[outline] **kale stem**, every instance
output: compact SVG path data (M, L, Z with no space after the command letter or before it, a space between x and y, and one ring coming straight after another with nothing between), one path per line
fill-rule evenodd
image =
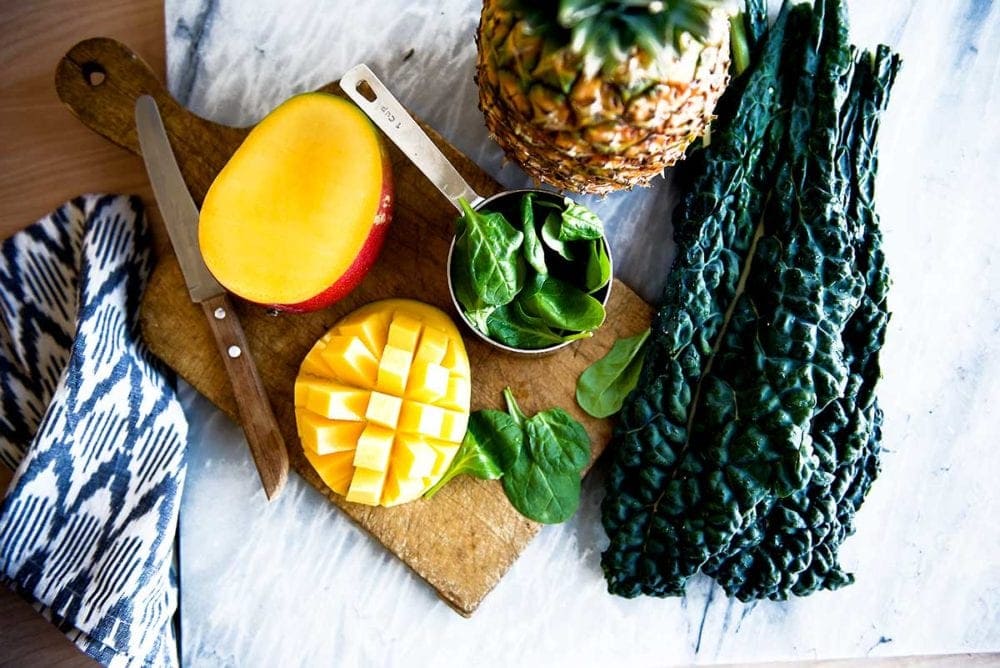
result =
M735 14L730 17L730 45L733 61L733 66L735 77L740 75L750 66L750 55L746 32L746 25L744 13Z

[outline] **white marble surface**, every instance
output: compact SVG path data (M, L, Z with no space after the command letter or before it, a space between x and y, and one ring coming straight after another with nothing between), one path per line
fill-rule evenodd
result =
M187 665L652 665L1000 650L1000 414L1000 261L1000 213L1000 85L1000 4L987 0L854 1L852 11L854 43L888 42L906 59L884 126L878 197L895 284L881 395L886 414L883 473L858 517L858 532L842 549L842 563L858 577L854 587L783 603L742 604L728 600L707 578L696 579L683 599L624 600L607 595L598 560L606 541L599 522L600 473L587 479L581 511L566 525L545 528L471 620L458 617L421 581L295 475L278 502L266 504L238 429L190 390L185 401L193 423L188 484L181 513L182 657ZM474 0L349 2L329 0L166 0L170 90L193 110L216 121L247 125L292 93L322 85L359 61L370 64L401 100L502 182L512 188L527 180L488 139L475 103L472 36L480 4ZM648 192L615 195L593 204L609 224L620 276L651 300L657 296L673 252L666 212L673 198L667 183Z

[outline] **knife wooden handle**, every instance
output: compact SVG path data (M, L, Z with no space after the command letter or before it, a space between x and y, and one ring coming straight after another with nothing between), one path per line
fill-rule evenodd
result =
M262 382L249 350L246 337L227 294L222 294L200 303L208 321L233 389L242 427L267 497L271 499L281 490L287 479L289 463L286 447Z

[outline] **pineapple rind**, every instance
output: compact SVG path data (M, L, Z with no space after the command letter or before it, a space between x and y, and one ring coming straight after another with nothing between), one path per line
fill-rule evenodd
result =
M515 12L504 8L502 0L485 0L477 38L479 53L476 77L487 128L504 151L533 177L562 189L599 194L646 184L681 158L689 145L706 132L718 100L728 83L729 57L728 19L723 11L714 13L711 32L699 42L686 34L675 40L676 46L654 56L633 44L622 61L589 74L585 55L574 52L570 44L561 45L543 38Z

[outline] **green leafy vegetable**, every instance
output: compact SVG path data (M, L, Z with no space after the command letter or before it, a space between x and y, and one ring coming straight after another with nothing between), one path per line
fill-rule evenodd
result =
M573 286L552 276L535 276L531 282L526 286L519 299L528 313L539 317L552 328L578 332L590 331L595 329L603 323L605 316L604 306L593 297Z
M449 270L455 295L466 318L473 327L493 340L521 350L545 349L588 336L605 320L603 305L592 296L606 288L611 279L611 263L600 219L586 208L568 199L556 201L527 192L519 201L516 215L505 207L503 211L519 218L513 226L499 213L472 210L467 202L462 202L463 214L456 223L457 236ZM544 212L546 220L540 227L536 222Z
M591 416L599 418L610 417L620 410L627 396L637 385L642 368L644 345L651 333L648 329L638 335L616 341L609 352L603 357L592 364L579 376L576 388L576 399L581 408Z
M531 268L541 275L546 275L548 271L544 255L544 249L534 222L533 203L533 193L527 193L522 200L522 229L524 236L524 252L525 258Z
M567 242L560 238L561 222L561 218L558 214L553 212L548 214L543 225L541 234L544 244L563 258L570 261L574 259Z
M524 445L512 467L505 472L503 483L508 498L516 509L530 519L543 523L559 523L572 516L579 504L581 472L589 462L591 452L589 438L584 428L563 410L556 408L540 412L529 418L522 413L510 389L506 387L504 394L510 416L524 429Z
M466 434L448 469L439 481L424 494L425 498L430 498L442 487L459 474L466 474L478 478L488 480L500 478L506 470L513 466L521 451L523 439L522 428L510 415L501 411L486 409L471 413Z
M607 252L605 243L603 239L598 239L590 242L590 250L587 261L584 287L589 294L593 294L608 284L611 279L611 262Z
M601 239L604 235L604 229L601 219L586 207L575 202L567 197L564 202L565 206L561 215L561 223L559 228L558 237L561 241L595 240Z
M467 433L451 465L444 475L424 496L429 498L456 476L464 473L483 479L503 478L503 487L512 505L527 518L544 523L559 523L572 516L579 504L581 472L589 462L591 454L589 438L584 428L562 409L553 408L528 417L522 413L509 387L504 389L504 398L509 411L483 410L474 412L470 417Z
M499 213L475 212L463 198L460 203L464 213L459 224L453 257L453 283L456 296L467 312L478 311L491 306L501 306L512 301L523 286L525 275L524 262L520 252L524 234L517 230Z
M677 181L685 192L673 216L678 252L651 335L637 387L624 402L615 434L602 519L611 542L601 561L611 592L621 595L682 595L688 578L699 570L714 576L731 596L779 599L842 586L852 579L837 564L837 549L853 528L853 518L877 472L882 417L875 400L879 351L885 334L887 277L873 202L875 131L900 62L885 46L856 58L849 44L844 0L817 0L815 5L786 2L773 29L759 36L761 2L751 2L750 42L761 41L744 76L732 84L720 104L712 145L687 159Z
M567 334L560 334L552 330L546 322L540 317L527 313L521 305L519 300L515 300L512 304L499 308L490 314L486 322L489 336L499 342L518 349L539 349L590 336L590 332L579 332Z
M503 486L508 499L517 511L528 518L541 523L550 524L560 523L572 517L579 505L581 490L581 483L579 473L573 472L547 472L529 457L520 457L503 478Z

